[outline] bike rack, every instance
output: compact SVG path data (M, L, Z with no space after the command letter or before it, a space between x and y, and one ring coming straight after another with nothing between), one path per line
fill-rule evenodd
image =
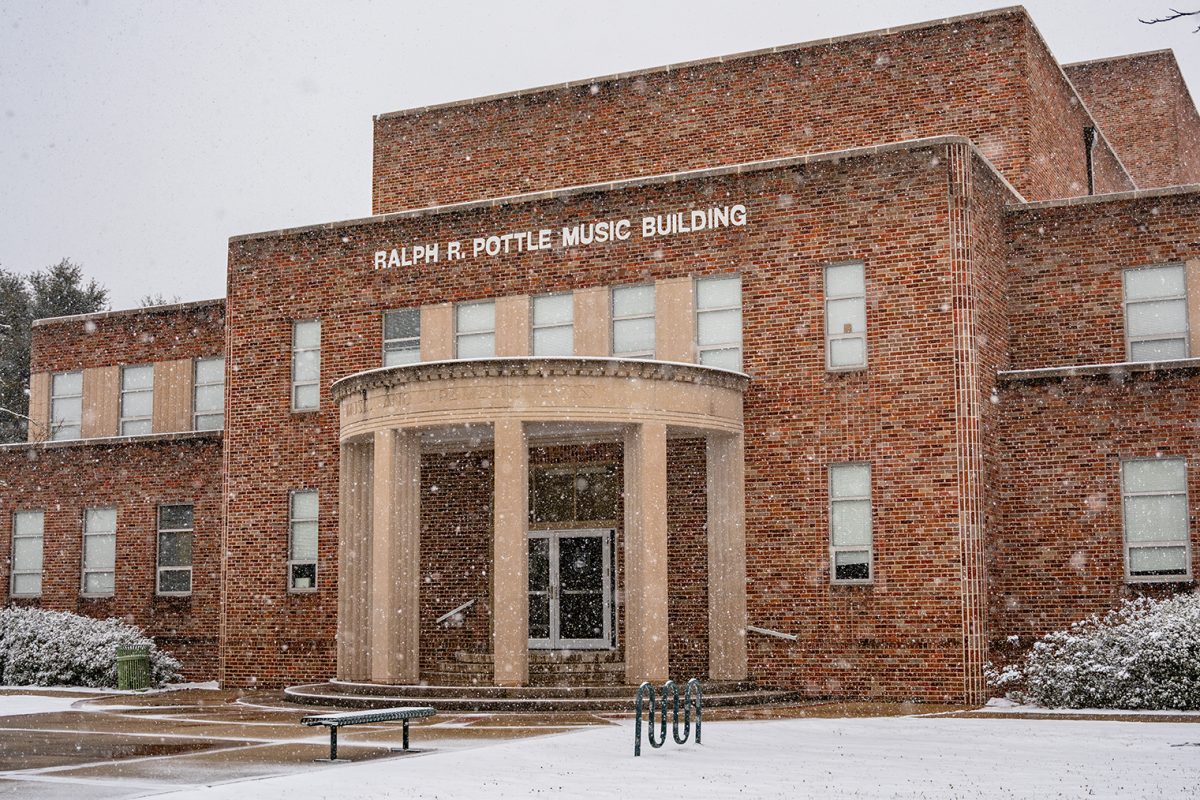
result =
M655 689L649 682L644 682L640 685L635 698L635 732L634 757L641 756L641 734L643 710L643 695L648 696L647 738L652 748L659 748L666 742L667 726L668 692L672 706L672 737L676 744L685 744L689 738L691 727L691 712L693 705L696 711L695 728L695 743L701 744L702 702L702 693L699 679L693 678L687 682L684 694L684 723L682 737L679 731L679 709L680 693L678 687L673 680L668 680L661 689L661 723L657 742L655 738Z

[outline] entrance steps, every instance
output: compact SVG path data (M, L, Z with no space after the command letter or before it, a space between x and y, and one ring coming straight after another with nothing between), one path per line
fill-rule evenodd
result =
M564 687L603 686L619 686L625 683L625 665L619 651L535 651L529 652L529 684L533 686ZM437 668L422 675L423 681L429 684L451 686L484 686L492 684L494 659L491 653L472 653L460 651L454 654L453 660L440 663Z
M625 685L591 686L537 686L505 687L489 685L460 686L368 684L333 680L329 682L288 687L285 691L286 698L296 703L347 708L382 708L411 705L428 705L444 712L633 712L637 687ZM800 698L797 692L762 689L752 682L709 681L702 683L705 708L738 707L787 703Z

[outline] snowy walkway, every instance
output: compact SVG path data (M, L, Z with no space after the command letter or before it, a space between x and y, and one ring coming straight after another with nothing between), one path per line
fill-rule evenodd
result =
M669 744L636 760L631 755L631 727L616 726L496 744L469 750L402 757L329 768L316 772L169 794L168 798L243 799L379 797L485 799L539 796L592 798L681 797L818 798L1156 798L1197 798L1200 785L1200 725L1193 723L1136 723L1081 720L1030 720L898 717L853 719L800 719L764 722L717 722L704 725L704 746Z

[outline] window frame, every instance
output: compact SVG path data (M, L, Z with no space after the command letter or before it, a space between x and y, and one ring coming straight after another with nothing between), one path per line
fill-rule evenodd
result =
M62 372L52 373L50 380L49 437L51 441L66 441L82 439L83 397L83 370L68 370ZM78 417L68 428L78 430L77 435L60 437L58 435L60 428L57 423L55 412L56 401L79 398L80 412ZM58 376L79 375L79 394L66 394L60 395L55 393L55 385Z
M541 294L531 297L529 307L530 330L529 351L532 357L549 358L567 358L574 356L574 321L575 323L573 299L575 294L571 291ZM571 318L569 322L559 322L537 325L537 305L539 300L564 297L569 298L571 307ZM566 354L542 354L537 352L537 332L556 329L569 329L571 343L570 352Z
M382 330L382 366L386 367L411 365L421 362L421 315L419 307L406 307L408 308L389 309L384 311L381 318ZM387 319L390 314L412 313L416 314L417 332L415 336L387 338ZM414 353L416 357L411 361L404 361L394 364L388 364L388 356L389 352ZM389 349L389 344L406 343L411 344L411 348L407 347L395 349Z
M730 273L727 274L706 275L695 279L693 288L694 296L694 340L696 347L696 363L718 369L728 369L728 368L704 363L705 352L736 350L738 367L735 371L741 372L744 368L744 313L742 277L740 273ZM739 319L738 336L736 343L732 340L714 344L700 345L700 323L704 314L737 310ZM707 281L716 281L736 279L738 287L738 301L736 305L726 305L700 308L700 285Z
M867 292L866 267L865 260L850 260L825 264L822 268L822 277L823 313L822 324L825 354L825 366L827 372L850 372L866 370L869 364L869 357L867 335L868 329L866 296ZM849 300L860 299L862 304L864 327L862 332L838 333L830 333L829 321L830 317L829 307L831 302ZM848 266L861 266L863 274L862 293L831 295L829 291L829 270ZM857 339L862 341L862 363L847 365L834 365L832 357L833 342Z
M323 332L320 318L305 318L292 320L291 355L291 376L289 405L292 413L304 413L319 412L321 404L320 378L322 366L321 361L321 339ZM311 380L301 381L297 379L297 359L302 353L316 352L316 377ZM300 326L309 323L315 324L317 333L317 342L316 346L300 347L297 343L297 336ZM316 402L312 405L301 406L297 404L297 397L298 389L310 386L316 387Z
M454 360L480 360L496 358L496 331L497 323L496 316L497 304L495 298L461 302L455 304L453 308L454 318ZM460 313L465 307L491 305L493 313L492 328L465 332L461 331ZM461 343L464 338L471 337L482 337L490 335L492 342L492 351L490 355L482 356L462 357L461 352Z
M193 366L192 413L192 430L197 431L206 430L224 430L225 414L224 408L225 386L225 356L214 356L212 357L194 359ZM197 410L197 399L201 387L222 386L221 394L222 398L220 413L208 411L202 412ZM219 383L210 381L202 383L199 379L200 363L221 361L221 379ZM217 427L210 427L200 428L199 423L199 417L219 417L221 424Z
M154 431L153 409L154 400L155 368L153 363L147 364L130 364L121 366L118 405L119 422L118 430L120 437L152 435ZM150 412L146 415L130 416L126 414L126 401L127 397L134 394L148 394L150 398ZM130 370L149 369L150 381L148 388L126 389L126 376ZM149 423L149 430L141 433L130 433L126 431L127 423Z
M831 585L870 585L875 582L876 572L874 566L874 532L873 469L869 461L840 461L828 463L826 471L829 559L829 576ZM869 541L867 545L834 545L834 509L836 503L847 502L862 502L865 499L868 504L868 537ZM868 492L864 497L860 495L840 497L834 497L834 470L843 467L863 467L867 468ZM868 578L840 579L836 577L836 555L842 552L867 552Z
M610 317L610 353L615 357L629 359L641 359L654 360L657 352L657 289L655 282L649 283L625 284L610 287L609 295ZM618 323L638 321L639 320L650 319L653 344L650 350L641 350L618 352L616 348ZM637 289L650 288L652 301L650 311L639 313L618 315L616 311L617 293L621 291Z
M294 489L289 491L288 498L287 575L286 573L287 589L288 594L305 594L314 593L319 590L319 568L320 494L318 489ZM314 539L314 547L318 555L312 559L294 559L295 524L299 522L311 522L315 524ZM311 518L299 518L295 516L295 497L300 494L313 494L316 499L316 514ZM294 566L303 566L311 564L313 573L312 586L306 587L295 587Z
M166 502L157 504L156 511L156 572L155 595L162 597L190 597L194 589L195 508L195 504L190 502ZM188 567L162 565L162 537L163 533L188 533L191 537L191 558ZM163 528L162 509L170 507L183 507L191 508L192 526L188 528ZM162 586L162 576L164 571L188 573L188 591L163 591Z
M1182 456L1160 457L1132 457L1119 459L1119 485L1121 496L1121 517L1124 570L1125 583L1174 583L1193 581L1191 535L1191 510L1188 488L1188 460ZM1128 534L1127 508L1126 501L1127 497L1172 497L1182 495L1183 499L1186 534L1182 540L1163 540L1139 541L1131 545ZM1183 491L1127 492L1126 487L1125 464L1137 462L1159 462L1174 461L1182 462L1184 471ZM1183 546L1185 553L1185 573L1169 575L1135 575L1131 573L1130 550L1157 547L1176 547Z
M115 596L116 583L115 578L116 571L117 533L119 526L119 511L116 505L110 505L88 506L83 509L81 554L80 596L84 598L109 598ZM113 559L110 569L97 569L88 567L87 558L87 541L89 536L106 536L110 534L113 538ZM88 512L104 510L113 509L113 531L88 531ZM87 578L89 574L111 574L113 578L113 587L111 591L105 592L88 592L87 587Z
M41 598L44 574L45 509L24 509L13 511L11 517L12 530L11 543L11 565L9 577L9 597L14 598ZM38 570L18 569L16 540L37 538L40 542L42 565ZM19 534L17 520L18 516L36 514L41 516L41 532L35 536L30 534ZM16 578L20 575L38 575L38 592L16 592Z
M1165 263L1121 268L1122 306L1125 347L1125 359L1127 363L1153 363L1154 360L1135 360L1132 352L1134 343L1183 340L1184 358L1192 358L1190 320L1191 303L1188 293L1188 277L1186 264L1181 263ZM1183 305L1184 328L1177 334L1132 335L1130 328L1130 306L1171 301L1180 301ZM1133 272L1163 269L1178 269L1182 274L1183 288L1181 294L1142 298L1130 300L1128 296L1128 275Z

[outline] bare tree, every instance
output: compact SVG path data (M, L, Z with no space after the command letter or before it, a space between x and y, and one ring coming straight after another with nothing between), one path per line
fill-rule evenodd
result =
M1151 25L1161 23L1168 22L1187 17L1196 16L1200 16L1200 10L1192 11L1180 11L1173 8L1168 8L1170 14L1166 16L1153 18L1148 20L1139 18L1140 23ZM1192 32L1200 33L1200 25Z

